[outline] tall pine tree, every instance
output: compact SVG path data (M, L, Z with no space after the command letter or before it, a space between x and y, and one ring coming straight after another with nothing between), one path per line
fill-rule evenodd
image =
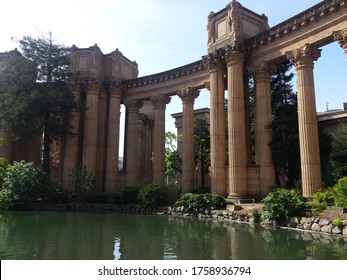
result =
M43 169L48 175L50 172L50 147L52 142L61 137L69 131L68 120L76 105L73 97L70 93L67 83L68 76L69 54L69 49L63 45L57 43L53 40L51 32L48 37L42 36L38 38L33 38L29 36L25 36L19 41L21 54L16 55L11 64L8 71L4 98L1 108L1 117L7 128L13 136L18 138L29 137L35 135L42 135L43 139L42 164Z

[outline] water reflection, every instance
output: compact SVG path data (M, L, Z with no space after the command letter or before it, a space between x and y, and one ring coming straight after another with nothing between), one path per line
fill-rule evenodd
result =
M153 259L249 259L347 259L347 239L334 237L327 235L278 229L263 228L259 226L239 223L152 215L136 215L105 213L104 214L78 213L26 212L11 212L8 218L9 223L0 225L0 259L113 259L117 260L134 259L140 260Z

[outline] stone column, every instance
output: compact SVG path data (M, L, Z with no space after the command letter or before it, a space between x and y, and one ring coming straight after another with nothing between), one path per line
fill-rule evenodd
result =
M66 136L64 143L63 162L62 172L63 172L62 176L64 183L69 191L75 191L75 187L73 184L71 176L72 171L77 167L78 164L79 136L80 138L79 131L80 114L77 110L75 113L74 111L70 120L71 130L71 134ZM73 95L76 102L79 102L80 98L80 90L81 92L80 84L74 81L71 87L71 94Z
M86 96L86 105L85 120L84 139L83 152L82 163L86 168L89 173L96 174L96 159L97 143L98 121L98 97L100 90L100 82L93 80L88 81Z
M153 139L153 160L154 158L153 165L153 183L164 184L165 180L165 111L166 105L170 102L171 98L167 96L161 95L150 98L154 106L155 112L154 128Z
M182 99L183 109L183 119L182 142L182 192L186 193L191 192L194 188L194 175L195 171L194 156L194 100L198 97L199 93L197 89L188 87L190 88L178 91L178 96Z
M246 133L246 127L245 112L243 71L244 53L237 45L232 46L228 46L226 55L227 63L228 95L228 123L229 171L229 198L235 198L247 195L247 156Z
M333 32L333 34L334 40L338 42L341 47L342 49L343 47L347 60L347 29L344 29L339 31Z
M272 121L271 95L270 86L272 70L267 62L264 62L253 69L255 81L255 117L254 115L255 122L255 137L256 159L256 163L259 167L260 183L259 181L260 191L260 195L265 196L276 183L274 166L272 162L272 155L270 145L272 138L272 131L270 126Z
M127 136L125 140L126 142L126 164L127 184L129 185L138 183L139 177L139 164L140 155L138 149L138 131L139 109L142 107L143 103L138 100L128 99L125 103L127 110Z
M210 82L209 86L210 92L210 126L211 160L211 191L220 195L225 196L227 195L226 175L226 125L224 89L224 62L222 59L222 55L219 50L209 55L208 65L210 70Z
M316 112L315 95L313 69L313 62L320 57L320 50L316 49L307 43L305 46L291 52L287 52L287 57L295 66L297 77L297 88L298 110L299 133L302 181L303 196L310 197L316 192L320 190L322 185L321 174L320 156L318 134L318 129Z
M117 187L118 179L118 173L119 151L119 140L120 118L120 105L121 91L121 87L119 83L115 83L111 85L109 99L108 117L107 134L106 164L105 185L105 190L108 192L115 191Z

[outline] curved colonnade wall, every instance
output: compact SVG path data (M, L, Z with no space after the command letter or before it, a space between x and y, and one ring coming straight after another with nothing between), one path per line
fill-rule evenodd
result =
M61 144L59 173L57 178L69 183L71 171L80 163L96 177L97 190L112 191L121 186L141 184L150 182L163 183L165 179L164 171L165 147L165 110L174 94L179 96L183 104L182 123L182 191L189 192L194 186L194 101L201 89L206 88L210 91L211 183L212 191L233 198L252 196L265 196L276 182L269 144L271 140L271 117L270 81L277 64L287 60L293 63L297 77L298 112L303 195L309 197L321 188L321 174L313 73L314 63L320 56L320 47L333 42L337 43L347 52L347 4L345 0L326 0L273 27L269 28L266 16L257 14L233 1L222 10L208 15L207 28L208 33L207 52L199 61L168 71L138 78L138 65L125 57L118 49L104 56L97 45L83 49L72 46L70 68L73 74L70 81L72 93L80 103L80 110L71 120L74 136L67 137ZM255 163L251 161L248 80L249 74L255 78L255 144L256 152ZM120 112L121 103L126 106L124 150L124 171L118 171ZM226 117L224 102L225 90L228 95L228 111Z

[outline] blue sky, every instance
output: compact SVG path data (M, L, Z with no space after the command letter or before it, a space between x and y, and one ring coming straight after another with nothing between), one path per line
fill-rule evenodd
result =
M137 62L139 66L139 77L175 68L198 60L207 53L207 34L206 29L207 17L211 11L217 12L225 7L231 1L223 0L177 0L173 1L165 0L68 0L53 1L45 0L18 0L16 1L7 1L1 4L2 10L0 21L2 28L0 35L0 52L12 50L18 45L9 39L14 36L20 38L24 35L36 36L41 32L45 33L51 31L58 42L69 46L73 44L82 48L91 46L97 43L104 54L110 53L117 48L128 58ZM347 78L347 68L346 55L336 42L323 48L322 55L315 64L316 100L317 111L325 111L325 102L329 102L329 109L342 109L342 103L347 101L346 87L344 82ZM303 1L295 0L238 0L243 6L260 14L264 13L268 18L271 27L320 2L319 0L307 0ZM173 98L172 102L167 106L167 130L176 131L169 114L182 111L182 107L178 98ZM207 92L202 92L200 96L195 103L195 108L209 107L209 97Z

